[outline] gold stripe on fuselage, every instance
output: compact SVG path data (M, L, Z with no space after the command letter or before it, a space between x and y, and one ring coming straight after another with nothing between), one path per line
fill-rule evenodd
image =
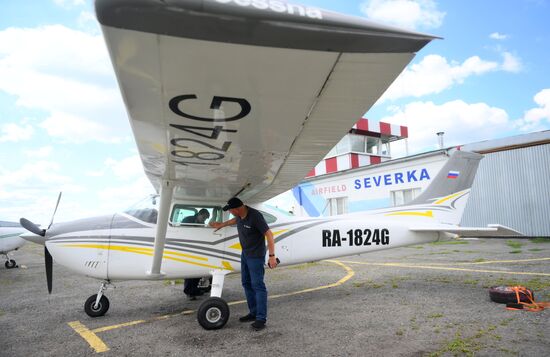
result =
M122 252L138 254L153 256L153 248L134 247L117 245L91 244L61 244L65 247L80 248L99 249L120 251ZM170 251L166 250L163 255L163 259L172 260L184 263L205 267L217 269L234 270L232 269L228 269L225 265L221 267L202 263L195 262L183 259L177 258L170 255L185 257L204 261L208 261L208 258L204 257Z

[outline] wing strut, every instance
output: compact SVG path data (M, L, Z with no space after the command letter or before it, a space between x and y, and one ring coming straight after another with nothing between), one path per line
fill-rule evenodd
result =
M153 278L160 278L165 275L165 274L160 271L165 244L167 227L169 218L169 212L171 204L174 187L173 182L168 180L163 180L160 190L160 199L159 208L154 245L154 250L153 261L151 270L146 273Z

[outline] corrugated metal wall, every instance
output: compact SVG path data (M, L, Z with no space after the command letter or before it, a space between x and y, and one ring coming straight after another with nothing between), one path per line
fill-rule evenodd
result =
M528 236L550 236L550 146L549 144L486 154L480 165L461 224L465 226L485 226L492 223L496 223L508 226L517 230Z

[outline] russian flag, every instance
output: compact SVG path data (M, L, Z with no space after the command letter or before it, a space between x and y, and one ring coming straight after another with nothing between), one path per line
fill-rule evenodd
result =
M447 177L449 179L454 179L458 178L458 177L460 173L459 171L449 171Z

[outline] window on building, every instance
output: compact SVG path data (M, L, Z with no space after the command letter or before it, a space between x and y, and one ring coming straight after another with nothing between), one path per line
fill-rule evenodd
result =
M364 153L365 151L365 136L361 135L351 134L349 134L350 139L351 151L355 152Z
M380 147L381 145L380 138L368 137L367 139L365 152L371 154L376 155L380 155Z
M408 203L418 196L420 193L421 189L419 188L410 188L412 189L399 190L395 191L391 191L391 198L393 206L397 206L402 205Z
M348 212L348 198L346 197L339 197L337 198L332 198L328 199L329 214L332 215L330 216L344 214Z

